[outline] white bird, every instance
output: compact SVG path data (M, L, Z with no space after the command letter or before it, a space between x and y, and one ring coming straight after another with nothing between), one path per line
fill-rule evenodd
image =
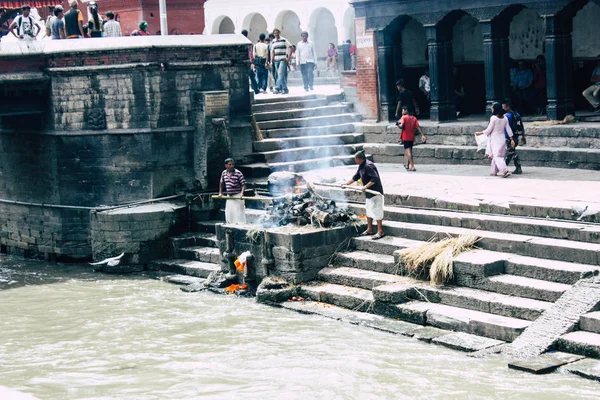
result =
M119 265L120 261L120 260L124 255L126 253L123 253L116 257L108 258L104 260L94 263L88 263L91 265L101 265L106 264L109 266L115 266Z

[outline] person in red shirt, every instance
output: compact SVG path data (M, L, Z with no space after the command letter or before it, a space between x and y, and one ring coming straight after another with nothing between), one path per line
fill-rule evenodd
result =
M415 139L415 132L418 130L421 135L421 141L426 144L426 139L416 117L409 114L408 108L405 105L402 109L402 116L396 125L401 129L400 140L404 146L405 152L405 168L409 171L416 172L416 170L413 159L412 150Z

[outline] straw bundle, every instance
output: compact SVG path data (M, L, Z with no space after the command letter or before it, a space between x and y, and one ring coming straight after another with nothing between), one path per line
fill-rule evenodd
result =
M262 132L259 126L258 125L254 115L252 115L251 122L253 130L253 136L255 141L263 141L264 139Z
M573 115L567 115L564 119L560 121L556 120L538 121L533 122L529 125L534 126L549 126L567 124L572 123L577 121Z
M431 240L423 245L413 248L408 248L401 252L400 256L409 275L421 276L426 274L427 268L430 264L429 273L429 277L432 284L442 284L453 279L453 273L452 262L455 257L462 253L474 248L475 243L481 239L477 236L468 234L452 238L448 238L438 241Z

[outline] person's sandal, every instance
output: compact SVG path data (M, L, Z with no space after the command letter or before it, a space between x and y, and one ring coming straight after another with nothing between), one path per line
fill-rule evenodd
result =
M371 237L373 238L370 239L374 240L378 240L386 236L384 235L386 234L380 234L378 233Z
M510 170L509 172L508 170L503 173L503 178L507 178L507 177L511 176Z
M372 234L372 232L364 231L360 234L359 235L359 236L364 237L364 236L368 236Z

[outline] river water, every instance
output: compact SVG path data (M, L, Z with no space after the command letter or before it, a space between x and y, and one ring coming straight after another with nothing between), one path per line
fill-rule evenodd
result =
M143 277L120 277L93 273L88 266L70 266L0 257L0 384L45 399L235 399L518 399L598 399L599 384L566 374L536 376L508 370L504 359L473 359L462 353L388 333L257 304L253 300L207 293L182 293L177 286Z

